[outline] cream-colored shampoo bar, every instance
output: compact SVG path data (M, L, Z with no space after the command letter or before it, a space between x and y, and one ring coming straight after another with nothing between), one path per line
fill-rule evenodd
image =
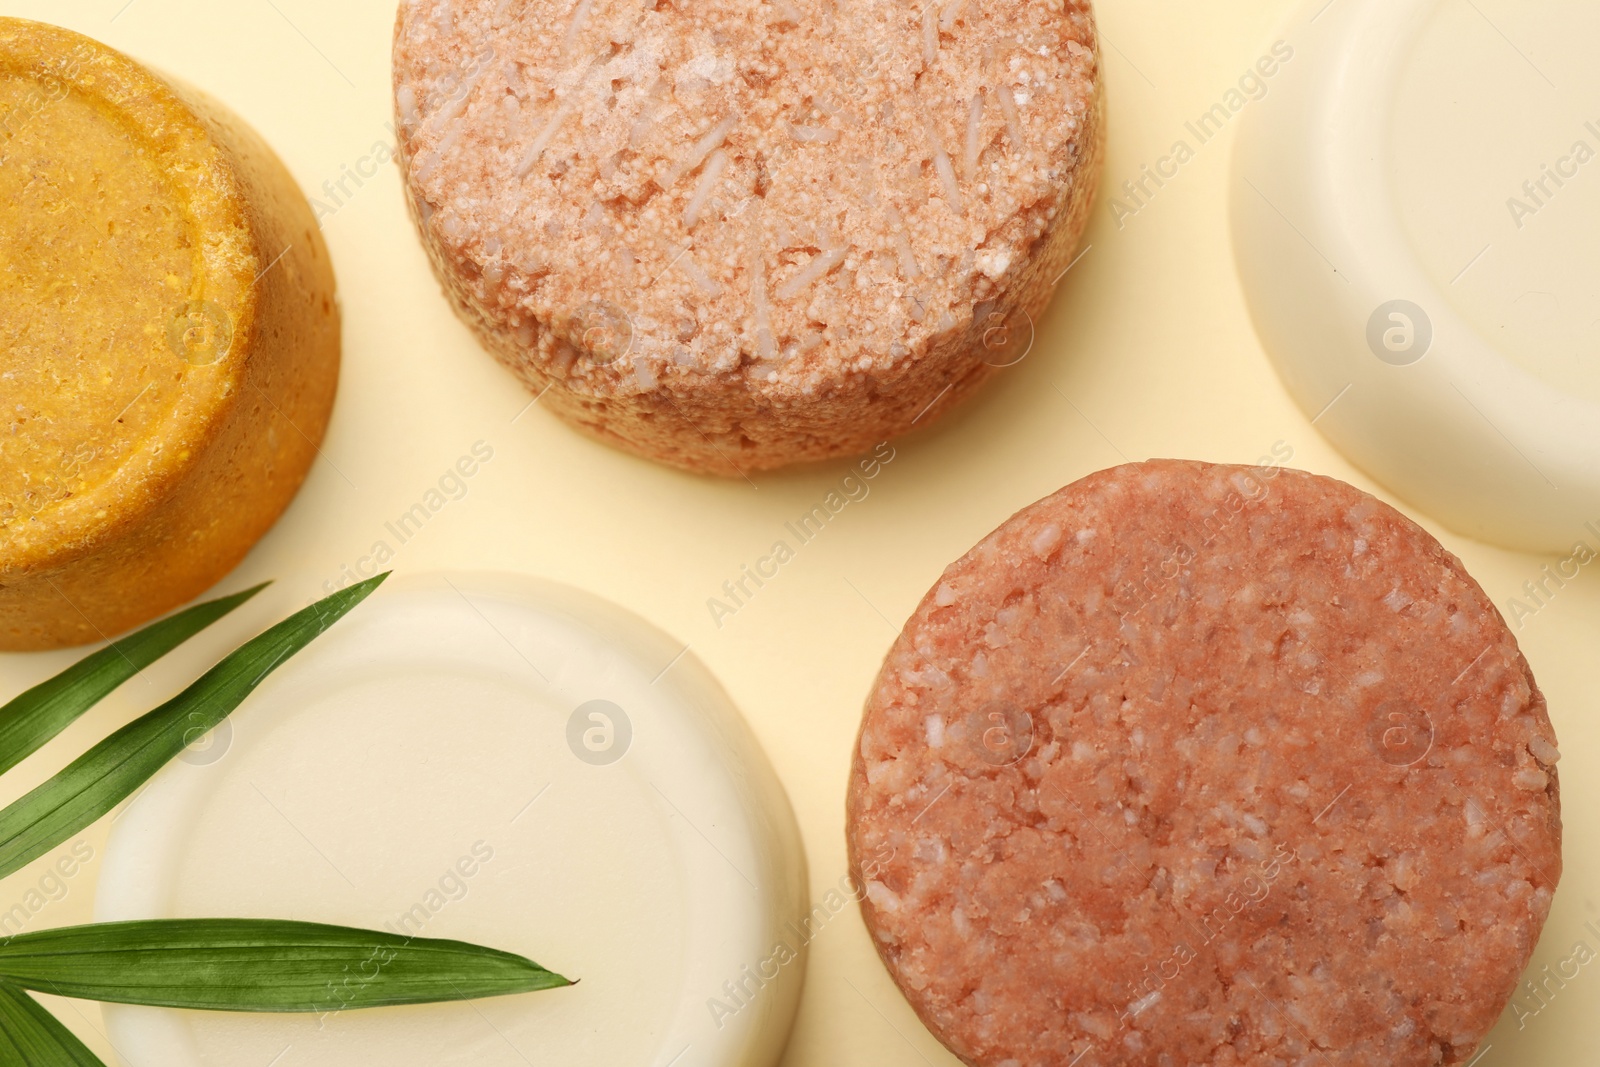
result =
M1295 55L1240 125L1233 184L1233 232L1241 278L1260 337L1303 412L1346 456L1413 506L1466 535L1528 550L1570 553L1600 517L1600 248L1600 71L1589 54L1600 35L1600 8L1588 0L1560 0L1486 10L1437 0L1308 0L1294 9L1281 32Z
M235 914L314 920L475 942L519 953L579 982L573 987L462 1004L341 1012L337 985L318 1014L254 1016L109 1006L109 1036L130 1067L263 1067L292 1045L295 1067L526 1067L527 1063L702 1067L771 1067L782 1052L803 983L804 946L795 935L806 909L805 861L788 801L757 742L716 681L684 647L631 615L582 593L520 579L454 576L388 585L267 681L225 727L159 775L114 827L96 900L100 920Z

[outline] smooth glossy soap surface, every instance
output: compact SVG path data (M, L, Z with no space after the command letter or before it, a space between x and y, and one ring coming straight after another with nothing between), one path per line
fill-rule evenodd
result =
M1294 40L1294 60L1239 126L1232 184L1232 230L1240 277L1260 339L1302 411L1348 458L1410 504L1463 534L1521 550L1568 554L1600 509L1600 245L1600 112L1593 108L1600 79L1583 45L1600 35L1600 9L1581 0L1491 10L1430 0L1308 0L1293 9L1283 32Z
M804 910L804 860L787 800L744 722L709 675L677 642L602 601L558 586L455 575L384 589L262 687L227 727L172 764L118 821L109 847L96 910L101 919L237 914L316 920L475 942L523 954L579 982L571 988L462 1004L290 1016L243 1016L118 1007L107 1010L111 1039L132 1067L259 1067L292 1047L294 1063L310 1067L568 1064L766 1065L776 1062L796 1006L804 968L802 952L750 980ZM728 982L743 983L747 993L730 1000Z

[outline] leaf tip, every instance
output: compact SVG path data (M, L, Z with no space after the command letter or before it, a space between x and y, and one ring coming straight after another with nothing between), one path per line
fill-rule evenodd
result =
M581 979L569 978L561 974L548 969L530 959L523 957L522 961L532 969L531 980L528 991L536 991L575 986L580 983Z
M355 596L356 603L364 599L378 588L394 573L391 569L380 573L371 578L362 581L350 587L351 590L358 590Z

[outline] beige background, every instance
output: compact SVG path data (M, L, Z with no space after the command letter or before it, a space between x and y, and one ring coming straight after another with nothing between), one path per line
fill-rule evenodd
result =
M652 466L578 438L548 416L473 341L444 304L405 216L393 166L383 166L323 222L339 275L345 320L345 364L339 404L320 460L291 510L225 586L277 577L275 590L131 683L6 779L0 799L16 797L113 728L173 693L213 656L308 598L392 534L384 530L480 439L494 447L494 459L396 555L399 569L507 569L555 578L612 598L688 642L733 693L771 754L803 825L816 888L844 873L841 800L861 700L896 629L941 569L1016 509L1090 471L1128 459L1170 456L1253 462L1281 441L1293 448L1292 464L1377 489L1329 448L1282 390L1250 327L1233 268L1225 206L1232 126L1119 228L1103 196L1087 238L1091 247L1065 281L1028 357L945 423L897 444L897 455L870 487L741 611L715 627L705 602L840 480L846 464L743 481L708 481ZM2 0L0 12L64 23L201 86L238 110L275 145L305 189L334 206L321 187L391 143L388 60L395 0ZM1217 3L1105 0L1099 5L1111 115L1107 186L1114 189L1156 158L1266 50L1289 5L1281 0L1227 0ZM1548 698L1564 754L1567 870L1534 967L1566 959L1600 909L1595 785L1600 767L1593 672L1600 632L1600 578L1587 570L1517 632ZM854 914L815 940L803 1006L786 1062L791 1066L954 1064L917 1022L878 964ZM1492 1036L1482 1067L1587 1067L1600 1059L1600 967L1589 966L1521 1029L1510 1012ZM20 903L32 929L88 919L95 864L72 877L61 901L32 896L47 860L0 884L0 915ZM1465 541L1416 516L1457 553L1501 606L1549 561ZM0 695L8 696L69 663L72 653L0 657ZM67 1023L108 1056L96 1006L52 1001ZM1509 35L1536 16L1510 0L1470 0ZM109 819L83 835L99 856Z

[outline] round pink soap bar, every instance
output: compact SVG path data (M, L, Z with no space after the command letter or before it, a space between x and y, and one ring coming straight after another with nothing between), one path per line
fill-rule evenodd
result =
M989 1067L1187 1064L1439 1065L1465 1063L1507 1003L1547 915L1561 867L1556 748L1544 701L1511 634L1485 594L1433 537L1386 505L1344 483L1288 469L1155 461L1098 472L1023 510L948 569L903 628L868 701L849 789L848 837L854 869L865 883L864 916L884 963L929 1028L967 1063Z
M941 0L870 5L829 0L622 3L618 0L411 0L400 7L394 53L395 100L408 199L444 291L481 340L562 418L602 440L668 464L727 475L861 452L933 419L1028 349L1034 323L1072 259L1094 193L1102 133L1096 32L1088 0Z

